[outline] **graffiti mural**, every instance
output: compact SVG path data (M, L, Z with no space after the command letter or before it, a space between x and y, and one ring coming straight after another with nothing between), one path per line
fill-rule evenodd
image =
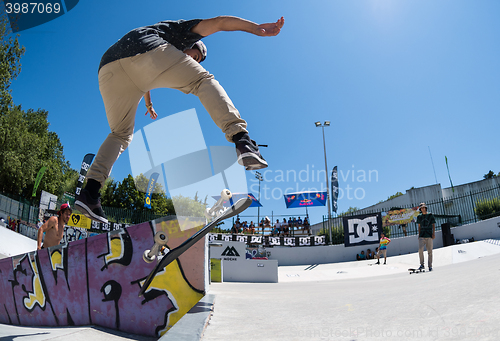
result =
M96 325L131 333L158 337L164 334L205 295L204 240L199 242L156 275L152 284L141 298L138 293L144 280L156 264L146 264L142 258L143 251L152 247L154 234L161 230L169 235L168 250L176 247L202 227L202 222L184 218L177 220L160 220L141 224L82 239L77 235L72 242L30 253L0 260L0 323L31 326L63 326Z

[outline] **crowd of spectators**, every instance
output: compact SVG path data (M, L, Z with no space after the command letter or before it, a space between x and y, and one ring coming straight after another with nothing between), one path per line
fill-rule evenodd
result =
M290 236L292 231L301 231L310 235L311 233L310 224L306 216L302 221L301 217L289 217L289 219L283 218L283 220L276 219L274 225L268 217L262 218L257 227L255 225L253 221L248 222L246 221L241 222L239 218L236 219L231 230L231 234L246 234L265 233L266 230L270 230L270 236Z

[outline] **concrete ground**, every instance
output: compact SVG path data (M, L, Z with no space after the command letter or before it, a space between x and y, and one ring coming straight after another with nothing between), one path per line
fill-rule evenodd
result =
M212 283L206 300L198 305L171 329L161 340L306 340L377 340L381 339L412 340L499 340L500 293L497 288L500 277L500 245L488 242L475 242L434 250L434 271L409 275L407 268L419 266L417 253L388 258L387 265L375 265L373 260L355 262L301 266L279 267L279 283ZM0 325L0 341L7 340L151 340L150 338L127 334L92 326L68 328L35 328Z
M374 260L344 263L305 266L279 267L279 284L222 283L212 284L209 292L217 297L213 315L203 337L202 341L221 340L388 340L499 340L500 293L497 286L500 279L500 246L485 242L476 242L434 250L434 271L409 275L408 268L419 266L418 254L390 257L385 265L373 265Z

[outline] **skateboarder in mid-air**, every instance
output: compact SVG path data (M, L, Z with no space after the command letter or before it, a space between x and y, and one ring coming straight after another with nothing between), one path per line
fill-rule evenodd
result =
M75 205L87 216L94 220L107 223L107 219L101 207L99 192L102 185L110 174L113 165L132 140L136 111L141 98L144 97L147 111L154 120L157 116L151 100L150 90L157 88L168 88L177 89L187 94L192 93L198 97L216 124L225 134L227 140L235 144L239 163L249 170L256 170L269 166L261 155L257 145L250 137L246 128L247 124L242 118L223 88L200 64L207 57L207 49L201 39L219 31L243 31L259 36L277 36L284 24L283 17L273 23L257 24L237 17L227 16L220 16L216 18L172 21L163 21L151 26L142 27L132 30L114 44L104 53L99 66L99 86L111 132L101 146L87 175L88 182L76 199Z

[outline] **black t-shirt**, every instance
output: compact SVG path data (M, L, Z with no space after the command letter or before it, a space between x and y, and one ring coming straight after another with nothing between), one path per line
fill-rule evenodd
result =
M191 47L195 43L204 37L190 30L203 19L194 19L192 20L163 21L154 25L137 28L129 32L108 49L104 54L99 65L99 70L105 65L114 61L124 58L130 57L150 51L166 43L170 43L178 49L182 51Z
M426 214L420 214L417 218L417 224L420 224L420 233L419 237L426 238L432 238L432 225L436 223L435 218L432 213L428 213Z

